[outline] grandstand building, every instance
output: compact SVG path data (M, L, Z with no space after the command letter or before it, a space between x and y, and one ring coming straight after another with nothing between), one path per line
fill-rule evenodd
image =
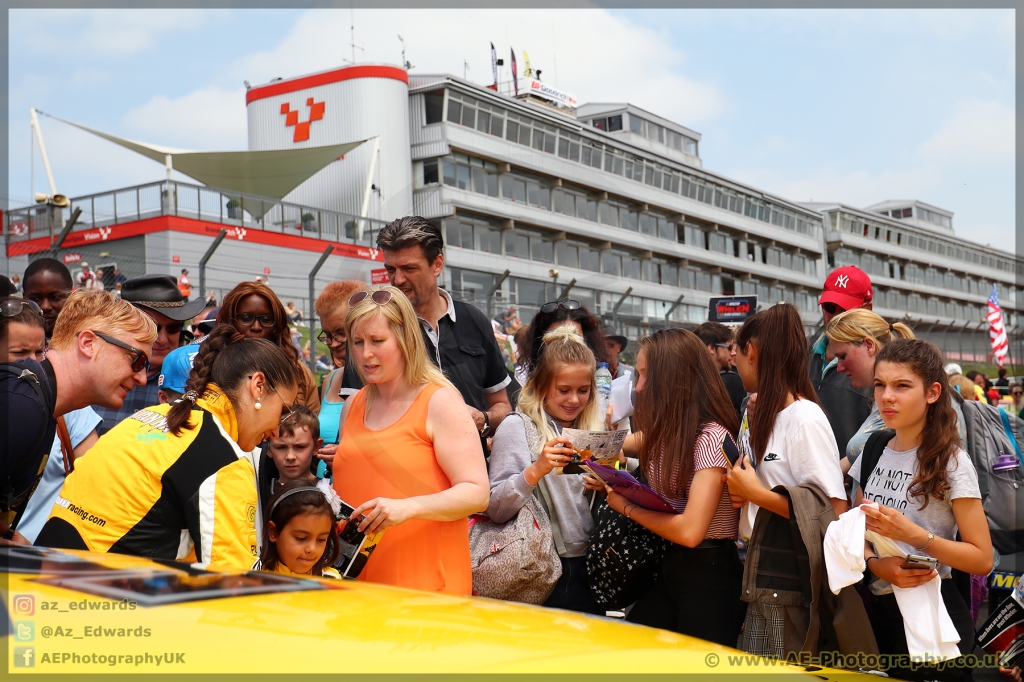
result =
M9 272L21 271L29 259L47 251L73 209L83 208L82 217L59 251L71 267L84 258L93 268L117 265L125 275L190 268L195 283L200 262L222 229L228 235L208 259L205 287L223 292L240 280L264 274L283 300L293 300L309 310L308 274L328 246L333 249L314 282L316 290L332 279L351 277L379 283L383 278L381 255L373 248L376 231L387 221L412 212L437 222L446 236L445 287L493 315L515 304L526 321L544 301L573 297L633 338L657 328L704 322L712 295L757 295L761 306L784 300L799 308L809 331L821 323L816 301L826 273L833 267L856 263L871 275L876 289L876 310L890 318L908 318L920 334L945 334L943 348L980 362L987 353L987 329L980 325L993 281L998 287L1009 329L1023 323L1024 295L1015 282L1022 264L1013 254L980 246L953 235L951 212L915 201L889 202L861 209L839 204L799 204L702 167L699 132L628 103L576 103L574 96L531 77L490 89L451 75L418 75L393 66L359 65L253 86L246 96L250 150L300 149L365 140L360 146L320 170L279 201L223 189L166 181L74 199L66 209L43 206L11 210L4 220Z

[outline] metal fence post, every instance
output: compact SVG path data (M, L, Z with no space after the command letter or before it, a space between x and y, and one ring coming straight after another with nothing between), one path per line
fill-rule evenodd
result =
M55 259L62 245L66 238L72 230L82 212L81 207L76 207L67 223L51 247L51 253Z
M510 275L510 270L506 269L502 275L497 279L488 292L484 303L487 305L487 313L489 318L494 318L494 313L492 304L495 292L499 289L504 282Z
M213 242L202 257L199 263L199 286L200 296L207 297L206 286L206 267L207 263L221 243L227 235L226 229L221 229L217 237L214 238Z
M309 367L311 372L315 370L316 356L315 357L316 343L316 336L315 332L316 326L315 301L315 279L317 274L324 264L334 248L333 245L328 245L318 261L310 272L308 278L309 289L308 318L310 345L310 352Z

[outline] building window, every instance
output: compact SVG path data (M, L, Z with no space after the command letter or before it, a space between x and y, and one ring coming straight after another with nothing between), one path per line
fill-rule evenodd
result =
M434 92L429 92L424 94L425 115L425 120L427 125L441 122L442 120L444 101L444 91L438 91Z

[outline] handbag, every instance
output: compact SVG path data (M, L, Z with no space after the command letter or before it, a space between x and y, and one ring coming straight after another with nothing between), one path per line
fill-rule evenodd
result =
M586 569L591 593L598 606L606 610L620 610L637 601L655 580L658 567L668 546L668 541L612 509L605 498L598 503L595 515L595 528L591 538L586 560ZM646 484L642 474L638 472L637 479Z
M470 518L469 535L474 594L484 597L533 604L543 604L551 594L562 573L559 551L565 552L557 524L546 512L545 507L537 496L531 495L515 517L504 523L498 523L481 514ZM547 498L546 485L542 478L536 490Z

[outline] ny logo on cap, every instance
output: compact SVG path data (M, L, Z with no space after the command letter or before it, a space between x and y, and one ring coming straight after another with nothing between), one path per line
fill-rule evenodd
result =
M309 118L303 122L299 122L299 111L290 109L290 104L286 102L281 104L280 113L286 116L285 123L286 127L295 127L293 142L308 141L310 136L310 126L313 121L321 120L324 116L325 102L314 102L314 98L308 98L306 103L309 108Z
M847 288L849 281L849 275L838 275L834 286L842 288Z

